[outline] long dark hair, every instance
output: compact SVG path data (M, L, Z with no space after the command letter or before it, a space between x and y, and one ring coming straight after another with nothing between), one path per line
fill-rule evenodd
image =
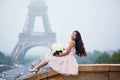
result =
M76 55L81 56L79 57L86 56L87 56L84 46L81 36L80 32L76 30L74 32L76 33L75 46L76 51Z

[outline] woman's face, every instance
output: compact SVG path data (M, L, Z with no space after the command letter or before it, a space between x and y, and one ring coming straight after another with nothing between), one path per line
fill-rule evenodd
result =
M71 40L75 40L77 35L76 32L73 32L71 36Z

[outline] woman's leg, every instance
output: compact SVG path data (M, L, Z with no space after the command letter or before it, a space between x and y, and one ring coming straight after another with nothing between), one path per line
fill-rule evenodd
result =
M48 64L48 60L44 60L41 62L36 66L32 69L28 70L31 72L38 72L39 68L40 68Z
M38 69L48 64L48 61L46 60L44 60L38 64L35 68L36 69Z

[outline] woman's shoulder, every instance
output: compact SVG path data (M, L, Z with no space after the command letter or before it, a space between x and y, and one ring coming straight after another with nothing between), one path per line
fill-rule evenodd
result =
M75 42L76 41L70 41L69 44L73 44L74 46Z

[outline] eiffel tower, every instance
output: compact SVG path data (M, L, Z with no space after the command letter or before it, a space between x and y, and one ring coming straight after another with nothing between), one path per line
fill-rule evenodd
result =
M47 14L47 9L48 9L44 2L41 0L37 0L35 1L31 1L30 5L28 7L28 13L24 27L23 32L19 34L19 39L16 45L11 54L13 62L15 63L19 63L18 64L22 62L27 51L32 48L38 46L42 46L46 47L51 48L51 43L52 45L55 41L56 43L56 33L52 32L51 27L49 23L48 17ZM34 27L35 18L37 17L41 17L43 22L43 24L44 32L35 32L33 31Z

